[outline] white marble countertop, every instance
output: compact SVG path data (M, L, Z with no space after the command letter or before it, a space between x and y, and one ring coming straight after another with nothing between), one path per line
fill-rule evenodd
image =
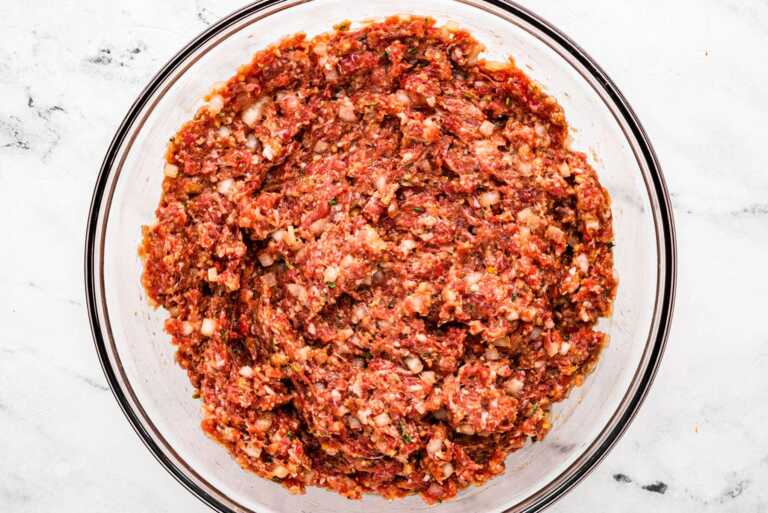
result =
M768 4L763 0L700 0L630 3L610 0L524 1L576 40L606 69L634 106L659 154L675 207L680 260L676 315L666 355L651 393L628 432L594 473L549 511L563 513L625 511L688 512L768 512L768 372L768 325L765 321L768 292L768 171L766 119L768 111ZM129 2L31 0L0 3L0 232L5 237L0 250L1 320L0 359L0 512L208 512L159 466L132 431L107 388L93 348L83 300L82 253L86 215L95 178L106 147L128 107L152 74L189 39L216 19L239 6L240 0L136 0Z

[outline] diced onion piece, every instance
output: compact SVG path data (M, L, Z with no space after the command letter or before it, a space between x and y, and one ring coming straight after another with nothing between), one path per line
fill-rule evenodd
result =
M412 355L405 358L405 363L408 368L412 373L416 374L420 373L423 369L423 365L421 361L418 357Z
M494 340L493 343L496 347L504 347L506 348L511 347L511 341L509 337L504 336L502 337Z
M505 387L506 391L513 395L518 393L522 391L524 384L522 381L516 378L512 378L506 382Z
M326 283L334 283L337 279L339 275L339 271L338 267L334 266L329 266L324 269L323 278Z
M319 153L323 153L328 150L329 146L327 142L323 140L318 140L315 145L314 148L314 152Z
M317 55L326 55L327 53L327 47L326 43L322 42L320 42L313 47L313 52Z
M200 330L202 335L207 336L211 336L214 334L216 327L216 321L210 318L206 318L202 321Z
M276 153L273 147L269 144L265 144L262 151L262 154L268 161L272 161L275 157Z
M257 257L260 263L263 267L267 267L271 266L274 262L274 260L273 256L268 253L264 252L257 254Z
M589 263L586 254L582 253L574 258L574 262L582 273L585 274L588 272L589 267Z
M244 366L239 369L239 375L248 378L253 377L254 373L252 368L249 366Z
M225 196L231 190L234 184L234 180L232 178L228 178L220 181L217 185L217 191Z
M335 82L339 77L338 73L335 68L336 67L330 67L330 65L326 65L326 69L324 73L325 75L326 80L330 82Z
M371 411L365 408L362 408L357 411L356 415L359 421L363 424L367 424Z
M384 174L380 174L375 178L374 185L375 185L377 190L381 192L383 191L387 184L387 176Z
M472 435L476 434L474 429L471 425L467 424L461 424L463 425L459 425L456 429L457 432L468 435Z
M288 225L285 237L285 242L289 247L294 249L298 247L299 241L295 233L295 229L292 225Z
M521 209L517 214L517 220L522 223L533 229L537 228L542 220L529 208Z
M397 91L396 90L395 96L396 100L400 103L404 105L408 105L410 102L410 98L406 91L405 91L401 89Z
M164 175L168 177L173 178L177 177L178 175L179 168L175 165L170 163L167 163L164 168Z
M223 108L224 104L224 100L222 96L218 95L213 95L209 100L206 106L207 110L212 114L217 115Z
M299 101L296 94L289 92L285 92L278 95L278 101L282 109L287 112L291 112L296 110L299 105Z
M435 497L440 497L444 494L444 490L442 486L436 482L432 482L428 488L426 493L430 496Z
M241 117L242 121L248 126L252 128L256 125L257 122L261 120L263 113L264 106L267 102L267 98L263 97L242 112Z
M281 479L286 477L289 473L289 471L286 467L281 465L277 465L273 470L273 473L276 477Z
M318 235L322 233L325 229L328 221L324 217L323 219L319 219L313 222L309 227L310 232L314 235Z
M490 191L485 191L479 195L479 200L480 204L484 207L488 207L494 205L500 201L500 196L498 191L492 190Z
M454 470L454 468L452 464L448 462L442 465L443 478L445 479L449 477L453 474Z
M385 426L389 424L391 420L387 412L382 412L374 417L374 422L377 426L381 427Z
M357 380L355 380L350 386L349 388L352 393L359 397L362 397L362 388L361 383Z
M555 355L559 352L560 348L560 343L556 339L552 338L547 338L544 343L544 347L549 357L551 357Z
M487 137L492 135L495 129L495 125L491 122L487 120L486 120L484 121L483 121L479 128L479 132L483 135Z
M216 268L214 267L210 267L207 272L207 278L209 282L214 282L216 281L218 277L218 273Z
M277 282L276 278L274 274L270 272L271 273L266 273L262 276L262 280L266 286L270 288L275 286Z
M438 438L431 438L426 447L427 454L432 457L436 456L443 448L443 441Z
M349 122L353 122L357 121L357 117L355 113L354 106L350 99L346 96L341 102L339 108L339 118L345 121Z
M263 416L256 420L255 425L256 428L261 431L265 431L270 428L272 424L272 420L271 416Z
M399 247L400 251L407 255L407 254L417 246L416 242L410 239L403 239L400 244Z
M306 302L307 298L307 292L305 288L301 285L294 283L290 283L285 286L290 294L297 299L302 302Z
M525 176L530 176L533 170L533 165L529 162L521 162L518 164L518 168L521 174Z
M482 277L482 273L476 272L472 272L465 276L464 280L467 285L470 292L477 292L481 289L479 283Z
M425 371L420 374L421 379L426 383L430 385L433 385L436 381L436 376L435 372L431 371Z
M486 61L485 66L488 70L493 71L500 71L509 68L509 63L505 62L493 61Z

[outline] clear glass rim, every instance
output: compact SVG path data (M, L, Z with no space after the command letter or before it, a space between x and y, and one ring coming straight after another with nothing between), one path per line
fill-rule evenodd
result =
M103 268L106 230L113 194L126 155L149 112L180 75L213 46L224 38L243 21L254 22L272 14L312 0L262 0L250 4L230 14L202 32L166 63L143 90L124 117L109 146L97 177L86 227L84 266L86 297L92 335L101 366L114 396L126 417L142 441L161 464L175 479L212 509L224 513L249 511L224 495L186 464L155 427L135 396L118 357L107 310ZM553 503L590 473L620 438L638 411L654 379L665 348L674 307L677 256L674 223L670 199L656 154L639 120L619 89L586 52L551 24L532 12L508 0L454 0L497 14L499 10L529 26L521 26L555 50L587 79L615 116L634 152L641 169L651 205L656 238L658 268L654 311L642 360L625 395L603 430L569 467L526 499L506 509L503 513L540 511Z

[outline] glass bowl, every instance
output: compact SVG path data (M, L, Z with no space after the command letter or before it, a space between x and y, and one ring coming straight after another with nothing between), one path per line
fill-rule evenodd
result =
M108 149L95 189L87 227L85 270L89 313L95 343L106 377L124 413L146 446L175 478L208 505L221 512L257 512L370 513L429 510L441 513L472 511L476 513L538 511L555 501L593 469L625 430L646 395L660 361L671 318L675 280L675 240L670 203L655 154L637 118L617 88L588 55L555 28L524 8L499 0L374 0L351 2L344 0L280 0L254 3L226 17L190 42L155 76L130 109ZM391 502L372 495L355 502L321 489L310 488L305 495L293 495L279 485L241 470L225 450L202 434L199 407L185 373L174 363L174 348L162 328L166 313L150 307L140 282L142 264L137 253L142 225L152 223L161 190L163 158L168 140L186 119L190 119L214 84L233 75L239 65L249 62L252 54L287 35L304 31L310 36L327 31L339 21L377 19L394 14L430 15L441 24L450 20L467 29L487 47L484 57L498 61L510 57L562 104L570 124L573 148L586 152L612 198L615 238L615 265L620 281L612 318L602 320L599 327L612 337L593 373L562 402L553 407L553 428L544 441L529 445L508 457L506 472L483 486L468 488L453 500L429 507L416 496Z

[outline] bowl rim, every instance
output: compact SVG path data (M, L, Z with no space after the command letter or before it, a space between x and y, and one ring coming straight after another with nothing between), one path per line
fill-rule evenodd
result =
M647 365L637 371L632 383L612 417L595 439L571 465L529 497L502 512L509 513L520 508L527 513L541 511L555 502L593 471L624 433L643 402L655 377L667 342L673 313L676 290L677 252L673 210L658 158L642 125L623 94L597 63L577 44L553 25L528 9L510 0L476 0L467 3L477 8L475 2L492 6L528 24L551 39L581 65L600 86L602 92L611 100L634 139L647 171L644 179L651 203L657 242L657 262L658 266L656 299L649 337L646 343ZM99 361L113 395L128 421L143 443L169 474L207 506L222 513L232 513L243 508L227 498L221 499L204 488L216 489L189 467L184 470L162 450L158 441L150 432L141 417L152 423L136 400L134 405L123 391L122 382L111 361L112 354L106 342L114 343L107 315L102 326L100 307L104 302L103 265L104 238L107 216L100 223L104 207L109 210L118 174L112 177L114 165L127 136L147 103L174 71L202 46L231 27L262 10L281 4L287 8L312 0L257 0L227 15L196 36L167 62L140 93L121 122L109 145L97 177L87 219L84 255L84 269L87 309L91 331ZM165 447L177 461L181 460L171 447ZM229 501L235 509L222 501Z

